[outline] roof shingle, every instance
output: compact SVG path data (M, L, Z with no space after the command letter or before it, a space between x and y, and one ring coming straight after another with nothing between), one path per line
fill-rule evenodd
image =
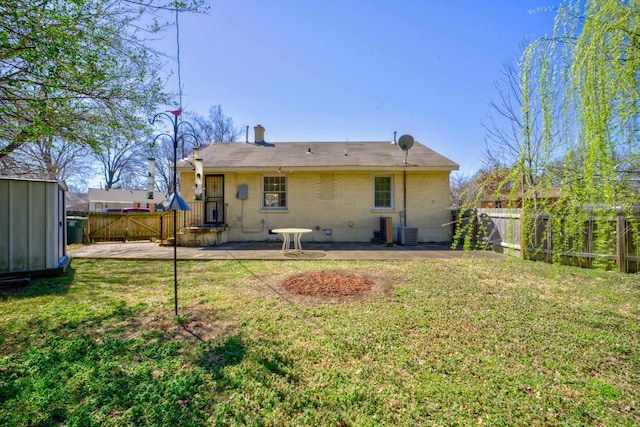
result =
M245 143L215 143L201 150L200 154L205 169L225 170L230 169L257 170L267 168L281 168L308 170L317 170L380 169L391 169L404 168L405 152L393 143L384 142L289 142L265 144ZM416 141L408 153L406 167L422 170L457 170L459 165ZM188 162L182 159L178 164L178 169L192 169L190 158Z

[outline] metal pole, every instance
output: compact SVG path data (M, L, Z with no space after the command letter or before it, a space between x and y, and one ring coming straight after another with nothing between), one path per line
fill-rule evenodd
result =
M177 218L177 211L175 210L173 211L174 227L174 289L175 311L175 315L178 316L178 299L177 292L178 294L177 284L178 286L177 277L177 244L176 240L177 236L177 228L176 224Z
M177 212L174 208L173 215L173 225L174 249L173 253L174 261L174 293L175 311L175 315L178 316L178 293L177 270ZM177 146L178 116L174 115L174 137L173 139L174 157L173 179L174 199L177 194Z
M178 290L177 267L177 210L192 210L177 194L177 153L179 137L178 132L179 125L187 125L191 127L192 133L182 135L183 139L185 135L190 135L197 141L194 130L192 125L184 121L178 122L178 116L182 114L182 109L181 109L156 114L150 122L154 124L157 118L162 116L168 119L173 124L173 135L164 132L156 136L153 143L160 137L165 137L172 138L173 146L173 197L169 208L174 211L173 218L173 233L174 249L173 253L174 267L174 290L175 314L178 315ZM172 113L172 117L165 113Z

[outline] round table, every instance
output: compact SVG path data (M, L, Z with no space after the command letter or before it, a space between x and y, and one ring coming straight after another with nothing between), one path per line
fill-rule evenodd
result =
M300 242L302 234L311 232L313 229L301 228L280 228L276 229L272 229L271 231L283 235L283 241L282 252L286 252L291 250L290 245L291 240L291 236L293 236L294 247L294 251L298 252L302 252L301 242Z

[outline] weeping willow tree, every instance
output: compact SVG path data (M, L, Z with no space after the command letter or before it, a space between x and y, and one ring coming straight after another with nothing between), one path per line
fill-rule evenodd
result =
M612 217L623 214L631 227L635 227L634 203L638 202L638 190L623 172L633 167L628 160L636 158L640 147L638 142L640 49L640 0L565 1L558 10L552 37L538 40L527 47L522 58L521 78L526 98L522 102L523 130L523 150L513 173L519 177L524 222L522 243L535 252L544 249L558 261L567 255L578 255L587 252L603 255L601 265L606 265L606 255L615 255L617 229ZM536 125L527 121L531 111L541 111L542 152L547 154L542 170L531 170L527 161L528 134Z
M638 187L631 178L638 178L640 92L640 0L565 0L558 9L554 27L549 37L539 39L527 46L519 62L521 107L519 120L521 132L518 142L518 157L505 180L511 190L510 198L521 206L522 228L521 244L523 256L544 256L558 262L571 258L579 260L584 252L599 254L595 263L606 267L608 258L615 255L617 234L615 216L624 216L628 226L637 229ZM638 255L640 244L637 231L632 246ZM535 152L536 162L531 161Z

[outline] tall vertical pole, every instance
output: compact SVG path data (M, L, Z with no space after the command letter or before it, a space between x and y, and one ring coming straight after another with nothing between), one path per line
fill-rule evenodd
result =
M173 219L174 265L174 293L175 311L175 315L178 316L178 306L177 265L177 210L173 209ZM174 115L174 131L173 146L174 150L173 157L174 162L173 173L173 182L174 198L177 194L177 149L178 139L177 135L178 129L178 116Z
M173 126L173 134L168 133L162 133L156 136L153 143L160 137L172 138L173 148L173 183L172 187L173 193L169 207L169 209L174 211L173 216L173 240L174 249L173 253L174 269L174 289L175 311L176 317L178 314L178 294L177 263L177 210L192 210L186 202L179 197L177 193L178 189L177 180L177 161L178 143L180 139L178 136L178 129L180 124L182 126L187 125L194 129L188 122L182 121L178 124L178 117L182 112L182 108L174 111L168 111L165 113L158 113L150 122L154 124L157 118L162 116L169 120ZM181 139L190 134L196 140L195 133L182 134ZM173 113L173 118L167 114L166 113Z
M181 74L180 51L180 44L179 17L178 2L176 2L175 18L176 22L176 35L178 78L179 108L180 114L182 109L182 89ZM174 226L174 284L175 306L175 315L178 316L177 278L177 212L174 208L173 218ZM178 114L174 114L174 163L173 175L174 189L174 200L177 196L177 169L178 121Z

